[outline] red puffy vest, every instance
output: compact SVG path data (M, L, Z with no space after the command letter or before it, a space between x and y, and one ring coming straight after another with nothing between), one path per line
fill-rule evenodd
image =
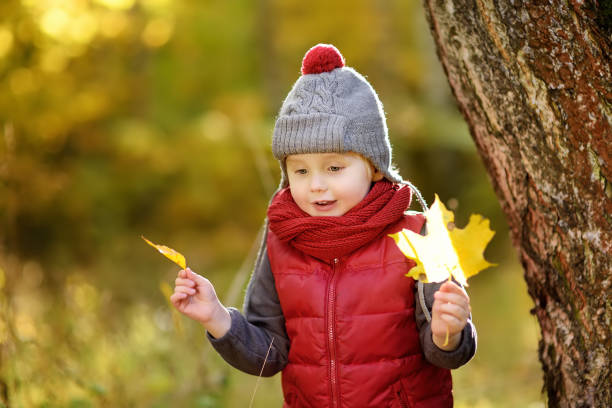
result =
M269 230L267 241L268 254L290 341L289 360L282 373L282 384L286 407L334 407L453 407L450 370L434 366L426 361L421 350L415 318L414 280L404 276L413 264L399 250L389 234L407 228L419 232L425 219L420 215L411 215L390 226L379 238L350 254L328 263L307 255L280 240Z

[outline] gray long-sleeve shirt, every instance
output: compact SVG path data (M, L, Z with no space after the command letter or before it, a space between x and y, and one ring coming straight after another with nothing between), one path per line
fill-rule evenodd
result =
M223 337L217 339L208 334L208 338L215 349L229 364L240 370L258 376L263 368L262 376L271 376L282 370L287 363L290 343L285 328L285 322L269 261L264 236L264 241L246 292L243 315L236 308L228 308L231 316L231 328ZM452 369L467 363L475 355L477 340L476 331L470 318L462 333L460 344L454 351L443 351L433 343L430 320L434 294L441 287L440 283L423 284L419 291L420 282L415 288L416 309L415 316L422 350L426 360L437 366Z

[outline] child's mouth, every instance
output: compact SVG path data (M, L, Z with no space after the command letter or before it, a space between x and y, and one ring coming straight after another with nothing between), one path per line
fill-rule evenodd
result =
M328 207L332 205L337 201L335 200L327 200L323 201L318 201L314 202L315 206L319 208L324 208Z

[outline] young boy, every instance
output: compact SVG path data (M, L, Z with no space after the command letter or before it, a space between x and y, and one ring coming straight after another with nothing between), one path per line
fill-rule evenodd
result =
M171 301L177 309L203 325L214 348L233 366L250 374L270 376L281 370L285 407L451 407L453 403L450 370L464 364L476 353L476 332L470 320L469 297L462 287L452 282L424 285L404 276L414 263L402 254L388 235L404 228L419 232L424 228L424 216L407 213L413 189L391 166L391 151L382 106L372 87L359 73L345 66L342 56L334 46L318 45L309 50L303 60L302 74L284 101L273 135L273 153L280 163L282 174L281 187L271 201L267 214L266 233L245 298L244 313L222 306L209 280L188 269L179 271Z

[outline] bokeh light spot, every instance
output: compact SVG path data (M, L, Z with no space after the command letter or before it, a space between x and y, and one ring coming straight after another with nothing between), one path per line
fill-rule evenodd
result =
M32 317L27 314L18 314L15 319L15 327L17 336L23 341L34 339L36 336L36 327L32 318Z
M101 21L99 28L100 33L104 36L108 38L114 38L118 36L125 30L128 25L128 19L123 13L119 12L109 12L102 15L100 19Z
M13 44L13 40L14 40L12 32L6 27L0 27L0 58L4 57L11 51Z
M64 34L70 23L70 17L66 11L61 8L56 7L52 8L43 14L40 25L42 30L47 34L53 37L60 37Z
M146 26L142 34L142 40L144 44L152 48L160 47L167 43L171 36L173 31L173 24L165 19L154 19L149 22Z
M205 139L212 141L219 141L227 138L231 131L231 122L227 115L222 112L214 110L210 110L199 119L201 132Z
M88 43L94 38L98 31L98 21L91 13L85 13L80 15L71 22L70 27L70 32L71 38L75 41L79 43L84 44Z

